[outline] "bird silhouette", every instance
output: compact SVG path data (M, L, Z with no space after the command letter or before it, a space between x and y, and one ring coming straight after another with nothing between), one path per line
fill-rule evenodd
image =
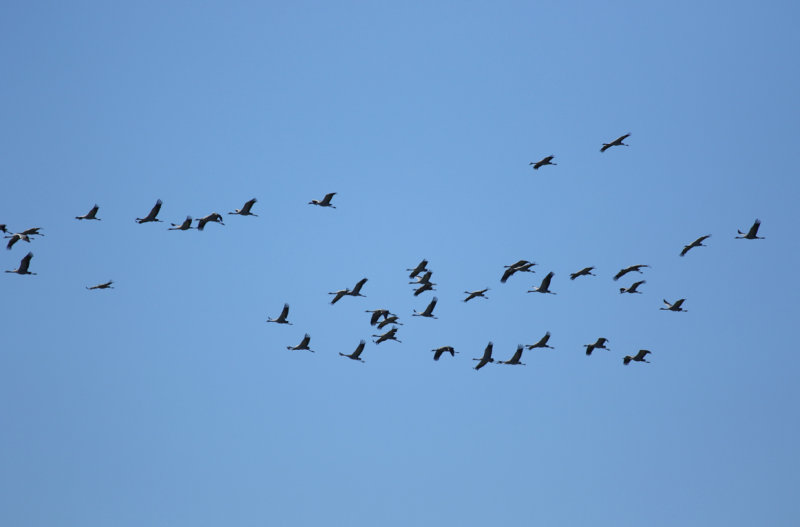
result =
M107 282L98 284L90 287L86 287L87 290L111 289L113 289L112 285L114 281L110 280Z
M219 213L213 212L208 215L198 219L197 220L198 223L197 228L199 231L203 231L206 224L210 222L220 223L218 224L224 225L223 218Z
M148 222L159 222L163 221L156 218L162 206L162 200L158 199L156 203L148 214L148 215L143 218L136 218L135 221L140 224Z
M530 162L529 165L532 165L534 170L538 170L541 167L547 165L558 165L552 162L554 155L549 155L537 162Z
M331 201L336 192L326 194L322 200L318 200L314 199L308 203L314 205L325 207L337 208L331 204Z
M500 364L513 365L526 365L520 362L524 347L523 345L518 345L516 350L513 356L509 360L505 361L496 361Z
M642 273L641 269L650 266L643 264L638 264L621 269L612 279L616 281L627 273L634 272Z
M613 146L630 146L622 142L632 134L628 133L624 135L619 137L613 141L609 143L604 143L600 150L601 152L605 152L609 148Z
M638 287L647 282L643 280L642 281L638 281L633 283L630 287L626 288L622 287L621 289L620 287L620 294L625 293L629 293L633 294L635 293L642 294L640 293L642 292L638 291Z
M291 325L287 318L289 311L289 304L285 303L283 308L278 318L274 319L270 318L267 319L267 322L274 322L280 324L287 324Z
M756 235L759 229L761 222L759 219L756 219L754 223L746 234L739 230L737 230L739 235L734 238L741 239L751 239L749 240L758 239L765 239Z
M549 290L550 284L552 279L554 275L554 272L550 271L544 278L541 283L539 287L535 287L531 290L528 290L528 292L546 293L551 294L557 294Z
M191 225L192 221L193 221L191 216L187 216L185 220L180 224L171 223L172 226L167 230L180 230L185 231L193 228Z
M376 334L371 337L379 337L374 343L379 344L388 340L393 340L398 342L402 342L397 339L396 336L397 328L393 327L385 333L380 335Z
M596 342L592 344L584 345L587 349L586 350L586 356L590 356L595 349L604 349L609 350L606 346L608 339L603 337L599 337Z
M642 349L634 356L625 356L623 359L623 364L628 365L632 361L649 363L649 361L645 360L646 355L652 353L648 350Z
M492 357L493 343L490 341L484 351L482 357L478 358L471 359L479 362L474 369L479 370L489 363L494 362L494 360Z
M685 245L680 254L681 257L685 256L688 251L695 247L707 247L702 242L711 236L710 233L709 235L705 235L698 238L689 244L690 245Z
M485 299L489 299L485 295L485 294L489 289L490 288L485 288L485 289L474 291L466 291L463 293L469 295L462 301L467 302L473 298L480 297Z
M352 360L355 360L363 363L364 362L360 357L360 356L364 350L365 345L365 341L361 340L354 352L350 354L346 354L339 352L340 356L346 357Z
M438 301L437 297L434 297L423 312L418 312L414 310L413 316L419 316L428 318L432 318L436 319L437 317L433 315L433 311Z
M596 268L592 266L591 267L587 267L582 269L579 271L570 274L570 279L573 280L581 276L597 276L590 272Z
M430 351L434 352L433 360L437 362L444 353L449 353L453 357L457 353L452 346L443 346Z
M661 310L666 310L676 312L686 312L686 310L681 307L685 300L686 299L682 298L673 303L668 302L666 299L662 299L664 303L667 307L658 308Z
M233 215L249 216L253 216L257 217L258 215L251 212L253 205L257 202L257 198L253 198L245 203L241 209L237 209L233 212L228 212L228 214Z
M95 204L88 213L82 216L78 216L74 218L76 219L81 220L100 220L102 219L96 217L96 215L99 210L99 205Z
M310 341L310 337L308 333L306 333L301 341L298 345L294 346L287 346L287 350L304 350L314 352L314 350L310 349L309 345Z
M27 255L22 258L18 268L14 270L6 270L5 272L9 273L13 273L21 275L36 275L37 273L30 272L29 269L30 262L33 256L33 252L28 252Z
M551 335L549 331L536 343L530 345L526 345L527 349L544 348L555 349L547 344L549 340Z

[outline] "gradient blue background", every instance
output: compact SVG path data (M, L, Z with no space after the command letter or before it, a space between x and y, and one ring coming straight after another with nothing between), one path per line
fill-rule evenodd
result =
M29 249L37 276L0 275L0 328L0 524L12 526L515 525L796 525L800 474L796 335L800 265L797 158L800 135L797 4L792 2L573 2L232 2L5 2L0 9L0 173L0 221L15 231L39 225L47 236L0 254L3 269L13 269ZM135 225L159 197L165 222L235 209L254 196L258 218L226 216L226 227L210 224L204 232L167 232L168 223ZM368 344L362 365L339 357L375 332L363 310L380 306L401 315L400 343ZM437 321L412 317L433 295L413 298L405 269L427 257L438 289ZM527 367L489 366L478 372L470 369L490 339L502 360L550 330L554 349L525 352ZM620 267L648 263L642 295L620 295L611 277ZM537 261L536 272L498 282L503 266L522 258ZM366 298L346 298L332 307L327 292L351 286L364 276ZM745 229L761 217L763 241L734 240L737 228ZM643 347L652 350L652 363L623 366L620 358ZM525 293L552 269L554 296ZM612 349L585 357L582 346L603 335ZM461 354L433 363L429 349L452 344ZM630 146L599 153L600 144L628 132ZM661 300L683 298L688 313L660 312ZM289 302L293 326L265 324ZM683 245L709 232L708 246L677 257ZM462 290L485 288L490 299L462 303ZM527 164L550 153L559 165L534 172ZM306 204L335 190L335 211ZM289 352L307 331L317 353ZM568 272L595 265L599 276L568 281ZM103 222L77 222L97 202ZM88 292L83 287L111 279L117 289Z

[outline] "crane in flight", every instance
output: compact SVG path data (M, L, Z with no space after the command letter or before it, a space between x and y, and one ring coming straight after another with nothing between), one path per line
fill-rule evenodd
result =
M759 229L761 222L759 219L756 219L754 223L746 234L739 230L737 230L739 235L734 238L741 239L751 239L749 240L758 239L765 239L756 235Z
M223 218L219 213L213 212L208 215L198 219L197 220L198 223L197 228L199 231L203 231L206 224L210 222L215 222L224 225Z
M426 265L427 267L428 261L424 259L413 269L405 269L410 272L409 278L414 278L420 273L427 270Z
M245 203L241 209L237 209L233 212L228 212L228 214L233 215L249 216L253 216L258 217L258 215L251 212L252 208L258 199L254 198Z
M325 207L337 208L331 204L331 201L336 192L332 192L325 195L322 200L317 200L315 199L310 201L309 204L315 205Z
M547 344L549 340L551 335L549 330L537 343L525 346L530 350L537 348L542 348L555 349Z
M526 365L520 362L524 347L523 345L518 345L516 350L513 356L509 360L505 361L498 361L497 360L498 364L514 365Z
M707 247L702 242L711 236L710 233L709 235L705 235L698 238L689 244L684 246L680 254L682 258L688 251L695 247Z
M528 290L528 292L536 292L540 293L557 294L549 290L550 284L552 279L554 275L554 272L550 271L544 278L541 283L539 287L535 287L531 290Z
M485 296L485 294L489 289L490 288L485 288L485 289L474 291L465 291L464 293L468 295L463 301L466 302L474 298L479 297L486 299L488 299L489 298Z
M577 272L573 273L570 274L570 279L573 280L581 276L597 276L591 272L591 271L595 269L595 267L591 266L590 267L586 267Z
M640 281L634 282L630 287L626 288L622 287L621 289L620 287L620 294L624 293L628 293L635 294L633 293L642 294L640 293L642 292L638 291L638 287L647 282L643 280Z
M287 350L306 350L312 352L315 350L310 349L309 345L310 341L310 336L307 332L301 341L298 345L294 346L287 346Z
M364 349L365 345L365 341L361 340L354 352L350 354L346 354L339 352L340 356L346 357L352 360L355 360L363 363L364 362L360 357Z
M434 352L433 360L437 362L444 353L449 353L452 357L459 352L455 351L452 346L443 346L430 351Z
M641 269L650 266L645 264L639 264L631 266L621 269L613 278L613 280L616 281L623 276L631 272L635 272L642 273Z
M599 152L604 152L608 149L613 146L630 146L622 142L632 134L626 133L613 141L609 143L604 143Z
M180 224L171 223L172 227L168 228L168 230L180 230L185 231L193 228L191 225L193 220L191 216L187 216L185 220Z
M532 165L534 170L538 170L541 167L547 165L552 165L554 166L558 164L552 162L554 155L549 155L537 162L530 162L529 165Z
M159 222L163 221L156 218L161 209L162 205L162 200L158 199L156 203L148 214L148 215L143 218L136 218L135 221L140 224L148 222Z
M274 322L280 324L287 324L292 325L292 323L288 321L289 305L288 303L285 303L283 308L280 314L277 319L268 318L266 322Z
M402 342L397 339L396 336L397 328L393 326L390 330L385 333L380 335L376 334L372 335L372 337L377 337L377 340L373 341L377 344L381 343L388 340L393 340L398 342Z
M76 219L81 220L100 220L102 219L96 217L96 215L99 210L99 205L95 204L88 213L82 216L78 216L74 218Z
M21 275L34 275L38 274L29 271L30 262L33 256L33 252L29 252L27 255L22 258L18 268L14 270L6 270L5 272L9 273L13 273Z
M90 287L86 287L87 290L92 290L109 289L113 289L113 280L109 280L109 281L95 285Z
M413 316L418 316L437 319L437 317L433 315L433 311L438 301L437 297L434 297L423 312L418 312L414 310Z
M490 341L484 351L483 356L479 358L475 358L471 359L478 362L474 369L479 370L487 364L495 361L492 357L493 343Z
M660 310L666 310L676 312L684 312L688 311L684 309L683 310L682 305L686 299L684 298L678 300L673 303L668 302L665 298L663 301L666 307L661 307Z
M603 349L608 350L606 344L609 340L603 337L599 337L595 343L591 344L583 345L587 348L586 351L586 356L590 356L595 349Z
M623 364L628 365L632 361L650 363L644 358L652 352L646 349L642 349L634 356L625 356L623 359Z

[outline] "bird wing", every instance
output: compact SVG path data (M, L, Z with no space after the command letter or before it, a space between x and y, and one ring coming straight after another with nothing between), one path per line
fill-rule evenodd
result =
M756 236L761 223L759 219L756 219L754 223L751 227L747 234L747 237L754 237Z
M256 202L257 202L256 198L253 198L245 203L241 210L240 214L249 214L251 209Z
M325 195L325 196L321 202L322 205L328 205L332 199L336 192L332 192L334 193L329 193Z
M484 351L483 355L481 359L483 361L487 361L492 358L493 342L489 342L486 347Z
M621 269L613 278L613 280L617 280L623 276L628 272L631 270L627 268L623 269Z
M28 267L29 269L30 262L33 256L32 252L28 252L27 255L22 258L20 264L19 268L19 272L20 274L24 274L28 272Z
M517 268L513 267L510 267L506 269L501 278L501 283L506 283L507 279L511 276L516 272L517 272Z
M678 299L671 307L674 309L680 309L685 299Z
M618 138L615 142L621 143L623 141L632 134L628 133L626 133Z
M355 350L351 355L351 358L355 359L359 358L359 357L363 351L365 346L365 341L361 340L359 344Z
M288 317L289 310L289 306L287 302L284 306L279 317L279 319L284 320Z
M507 362L512 363L518 363L521 359L522 354L523 350L523 346L519 344L512 358Z
M643 349L638 351L637 355L632 359L636 361L643 361L647 354L652 353L648 350Z
M545 277L542 281L541 285L540 285L539 289L543 291L548 290L552 279L554 275L554 274L551 270Z
M307 348L310 342L310 335L306 333L304 337L298 347L301 348Z
M154 220L157 216L160 211L162 204L162 200L158 199L156 203L153 207L148 215L145 219L152 220Z
M437 297L434 297L427 307L424 313L428 315L432 315L432 313L438 301Z
M363 278L358 282L357 283L354 288L351 292L351 294L355 296L359 294L361 289L368 280L367 278Z

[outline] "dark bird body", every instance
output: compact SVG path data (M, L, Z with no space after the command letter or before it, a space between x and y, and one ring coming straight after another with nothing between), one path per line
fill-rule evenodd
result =
M485 294L489 289L490 288L485 288L485 289L469 292L471 291L465 291L464 293L468 295L463 301L466 302L474 298L479 297L486 299L488 299L489 298L485 296Z
M524 347L524 346L519 344L513 356L509 360L505 361L498 361L499 364L514 365L526 365L520 362Z
M336 192L326 194L322 200L313 200L308 203L314 205L325 207L337 208L331 204L331 201Z
M570 279L573 280L581 276L597 276L590 272L596 268L592 266L591 267L587 267L582 269L579 271L570 274Z
M90 287L86 287L87 290L111 289L113 289L112 285L114 283L111 279L110 281L92 286Z
M532 165L534 170L538 170L541 167L547 165L556 165L558 164L551 162L554 158L553 154L545 157L539 161L534 163L534 162L529 163L529 165Z
M237 209L233 212L227 213L233 215L250 216L254 216L256 217L259 216L251 212L253 205L257 202L257 198L253 198L245 203L241 209Z
M452 346L444 346L431 350L434 354L433 360L438 361L444 353L449 353L453 357L457 353Z
M158 215L162 206L162 200L158 199L156 203L151 210L148 215L143 218L136 218L135 221L140 224L148 222L159 222L162 220L157 219L157 215Z
M676 312L686 312L686 310L681 308L683 303L686 300L682 298L673 303L668 302L666 299L663 299L664 304L668 307L661 307L660 310L666 310Z
M193 221L191 216L187 216L185 220L181 224L177 224L171 223L171 227L167 230L180 230L185 231L193 228L191 225L192 221Z
M410 271L410 273L409 278L413 278L415 277L420 273L424 271L427 271L426 267L428 263L428 261L424 259L414 268L412 269L406 269L406 271Z
M737 230L739 236L736 236L737 239L751 239L749 240L758 239L765 239L756 235L759 229L761 222L759 219L756 219L754 223L746 234L739 230Z
M29 252L26 256L22 258L18 268L14 270L6 270L5 272L9 273L13 273L23 275L34 275L38 274L29 271L30 262L33 256L33 252Z
M487 364L495 361L492 357L493 343L490 341L485 349L482 357L478 358L474 358L472 359L479 362L474 369L479 370Z
M397 328L394 327L385 333L380 335L371 335L378 338L374 343L379 344L388 340L393 340L398 342L402 342L397 339L396 336Z
M643 264L640 264L631 266L621 269L612 279L616 281L620 278L626 274L630 272L635 272L642 273L641 269L650 266Z
M198 219L197 220L198 223L197 228L199 231L203 231L206 224L210 222L220 223L218 224L224 225L222 216L219 213L213 212L208 215Z
M641 294L641 292L637 290L639 289L637 288L647 282L643 280L642 281L638 281L633 283L630 287L626 288L620 288L620 294L625 293L629 293L633 294L636 293Z
M680 253L681 258L690 250L695 247L707 247L702 242L712 235L704 235L695 240L688 245L684 246L684 247Z
M600 150L601 152L605 152L609 148L613 146L630 146L622 142L632 134L628 133L619 137L613 141L609 143L604 143Z
M360 357L364 349L365 345L365 341L361 340L354 352L350 354L346 354L339 352L340 356L346 357L352 360L355 360L363 363L364 362Z
M5 236L9 241L6 246L7 250L11 250L16 243L21 240L30 243L30 239L28 235L20 233L16 233L9 236Z
M433 311L438 301L437 297L434 297L426 308L423 312L417 312L414 310L413 316L418 316L430 318L438 318L433 315Z
M652 353L648 350L642 349L634 356L625 356L623 359L623 364L628 365L632 361L649 363L649 361L645 360L646 355Z
M97 218L96 215L99 210L99 207L96 203L89 212L83 216L74 217L79 220L100 220L100 218Z
M551 335L549 330L536 344L527 345L527 349L544 348L555 349L547 344L549 340Z
M536 292L541 293L556 294L549 290L550 284L552 279L554 275L554 272L550 271L544 278L539 286L527 292Z
M310 337L308 333L306 333L303 338L301 342L296 346L287 346L287 350L304 350L314 352L314 350L310 349L309 345L310 341Z
M608 339L602 337L598 338L596 342L592 344L584 345L587 349L586 350L586 356L590 356L595 349L604 349L609 350L606 346Z
M274 322L280 324L287 324L291 325L291 322L288 321L289 305L290 304L286 303L283 308L278 318L274 319L270 318L267 319L267 322Z

